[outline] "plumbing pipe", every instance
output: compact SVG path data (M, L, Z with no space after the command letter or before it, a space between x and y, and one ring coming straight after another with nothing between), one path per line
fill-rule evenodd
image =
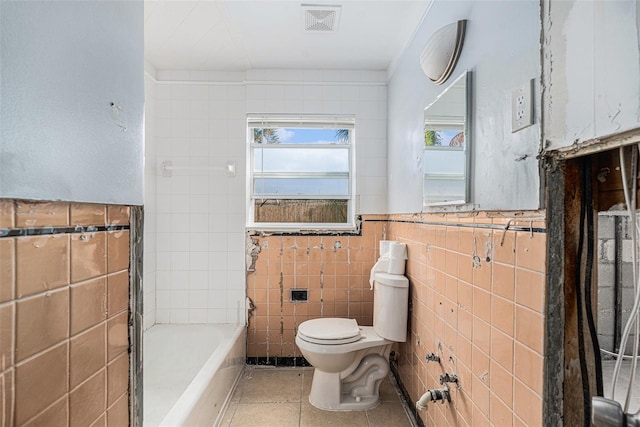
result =
M443 404L445 400L450 402L450 397L448 387L441 389L430 389L420 397L420 398L416 403L416 408L419 410L427 410L427 403L431 401L442 401Z
M629 318L625 326L621 339L619 355L614 368L611 397L615 399L616 384L619 377L622 362L626 344L633 326L635 326L638 333L639 326L638 313L640 310L640 290L638 285L637 266L635 261L633 265L634 281L634 289L635 293L634 304ZM637 230L636 215L635 206L631 206L630 193L626 176L623 148L619 149L623 190L632 228L633 256L634 260L637 260L637 238L636 234ZM625 408L627 411L635 377L633 375L630 379L625 400ZM632 363L632 372L635 373L637 358ZM633 357L637 354L637 341L634 345ZM633 183L635 188L636 177L634 177Z
M624 413L623 409L619 402L601 397L596 396L592 398L592 415L591 420L594 427L640 427L640 412L633 414Z
M440 361L440 357L434 353L430 353L426 355L426 362L434 361L439 363Z

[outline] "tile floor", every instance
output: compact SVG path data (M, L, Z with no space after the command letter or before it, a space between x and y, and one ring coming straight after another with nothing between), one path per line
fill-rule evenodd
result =
M380 388L381 402L378 407L366 411L334 412L318 410L307 401L313 375L313 368L282 368L247 366L229 404L220 426L231 427L260 427L315 426L409 427L414 425L405 410L399 393L392 378L385 379Z

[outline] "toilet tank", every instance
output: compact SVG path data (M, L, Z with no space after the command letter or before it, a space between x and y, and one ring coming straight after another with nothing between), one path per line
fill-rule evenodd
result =
M407 278L402 275L383 273L376 273L374 277L374 300L373 323L374 330L378 336L394 342L406 342L408 310L408 293L409 283Z

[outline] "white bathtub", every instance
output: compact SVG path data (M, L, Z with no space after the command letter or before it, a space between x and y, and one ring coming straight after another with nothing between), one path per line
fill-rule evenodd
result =
M225 407L245 364L245 342L246 330L244 325L226 324L218 325L197 324L193 325L156 325L144 332L143 363L144 386L143 391L144 427L153 427L202 426L209 427L214 425Z

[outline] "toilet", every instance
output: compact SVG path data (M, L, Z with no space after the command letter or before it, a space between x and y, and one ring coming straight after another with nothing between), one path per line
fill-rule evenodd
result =
M295 341L306 360L315 368L309 400L312 405L320 409L334 411L365 410L377 406L379 402L379 386L389 371L389 355L393 343L406 341L406 332L408 312L408 280L404 275L379 272L373 271L372 280L374 291L374 303L373 326L359 326L355 319L337 318L321 318L308 320L299 325Z

